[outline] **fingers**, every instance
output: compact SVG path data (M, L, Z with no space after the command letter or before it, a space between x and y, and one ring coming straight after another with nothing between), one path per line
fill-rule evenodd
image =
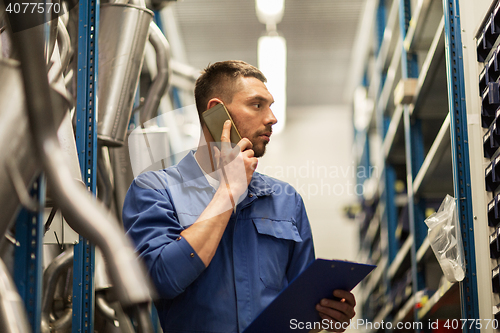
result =
M242 152L242 153L245 157L249 158L253 158L254 156L254 151L252 149L248 149Z
M247 138L243 138L238 142L237 146L239 146L241 152L245 151L251 149L253 146L252 142Z
M224 123L221 138L221 142L230 142L230 138L231 122L230 120L226 120Z
M223 129L221 136L221 149L224 150L232 149L230 139L231 125L231 121L229 120L227 120L224 122Z
M340 290L336 290L332 293L334 297L341 300L326 299L322 299L319 304L316 305L316 309L322 319L333 320L334 322L347 323L356 315L354 309L356 302L353 294L347 291Z
M230 148L231 146L231 140L230 142L231 134L231 129L232 125L230 120L226 120L224 123L221 139L222 147L227 148L225 147ZM247 138L242 138L237 144L237 146L241 152L251 149L253 146L252 142Z
M353 307L357 304L356 303L354 295L350 292L343 290L336 290L333 292L333 296L342 299L346 300L344 301L346 302Z
M318 305L317 303L316 310L319 312L320 316L323 315L327 316L326 319L332 319L336 321L343 322L348 322L354 317L355 313L354 308L345 302L336 301L327 299L323 299Z

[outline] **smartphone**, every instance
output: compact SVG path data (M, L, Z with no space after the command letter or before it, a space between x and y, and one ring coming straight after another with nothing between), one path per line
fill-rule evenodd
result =
M224 104L220 103L215 106L203 112L202 115L204 121L207 127L215 142L219 142L222 134L224 124L226 120L230 120L231 122L230 141L235 145L242 139L231 117Z

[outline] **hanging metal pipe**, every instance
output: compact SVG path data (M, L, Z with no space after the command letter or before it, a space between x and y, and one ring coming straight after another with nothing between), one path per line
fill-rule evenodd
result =
M71 57L72 53L71 42L69 34L60 16L59 19L57 41L58 41L58 45L61 57L61 67L60 69L62 75L69 64Z
M111 206L113 190L113 186L110 179L110 176L107 170L107 166L104 158L104 154L103 147L98 146L97 169L97 181L99 188L99 197L108 209Z
M110 3L101 5L100 10L98 43L99 47L99 59L98 94L99 98L97 136L100 144L111 146L123 146L129 124L144 57L146 43L148 39L150 23L153 19L153 12L145 8L127 4L119 4Z
M42 36L33 31L25 30L14 34L14 44L17 48L20 55L25 94L31 98L26 100L29 118L29 122L38 156L46 173L48 182L54 190L56 204L61 210L68 223L74 230L100 247L107 260L110 276L116 289L115 295L124 308L136 308L141 314L143 307L139 308L138 304L147 304L151 301L149 281L146 277L143 267L139 264L130 240L126 237L116 221L110 221L111 217L106 210L104 206L92 198L91 194L75 184L67 167L56 135L53 116L53 103L50 93L43 56L44 42ZM27 19L23 16L18 20ZM9 19L13 18L8 14Z
M129 4L138 6L144 8L146 8L146 5L145 0L132 0L128 1Z
M156 52L157 74L148 92L145 103L140 115L140 122L143 124L154 117L158 109L161 99L167 90L171 75L171 69L169 64L171 56L169 43L157 25L151 21L149 29L149 40Z
M54 323L50 323L50 314L59 276L64 271L71 267L73 263L73 246L71 248L62 253L54 259L44 272L43 281L42 309L41 314L41 331L44 333L49 333L57 327L60 329L67 320L64 319L67 315L61 318ZM71 312L69 316L71 319Z
M96 306L107 319L112 322L116 321L117 319L115 310L109 305L105 298L105 295L102 293L97 293L95 299L95 304Z
M28 322L23 301L17 292L17 289L12 279L8 273L7 268L2 260L0 260L0 331L7 333L28 333L32 331Z
M0 218L0 245L5 241L3 236L12 224L20 207L20 198L29 199L27 188L32 180L41 172L41 166L34 157L36 149L32 143L32 136L29 129L23 85L20 64L17 60L7 59L0 59L0 82L4 83L0 92L0 199L2 203L2 214ZM49 90L57 107L53 115L54 125L58 127L65 115L63 111L68 104L63 97L60 90L56 92L53 88L65 90L65 87L57 87L55 82ZM23 204L27 207L31 205L24 199Z

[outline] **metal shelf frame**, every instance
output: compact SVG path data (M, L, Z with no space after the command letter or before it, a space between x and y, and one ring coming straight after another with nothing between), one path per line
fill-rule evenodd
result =
M435 313L444 313L441 308L450 300L459 299L458 287L444 287L439 281L442 274L432 269L436 264L427 239L427 227L424 222L426 206L433 207L433 198L441 196L442 192L452 187L451 176L443 180L443 188L431 184L447 168L458 170L458 160L451 161L447 150L456 149L456 133L450 130L450 124L455 125L457 120L442 110L449 100L449 105L455 105L445 92L446 82L452 82L456 79L445 75L443 62L450 64L448 41L450 37L450 24L458 25L456 19L440 12L448 10L441 0L395 0L384 2L386 16L379 20L378 24L386 24L385 29L375 25L374 33L384 31L384 37L379 45L374 45L375 54L371 60L374 65L364 85L368 87L368 97L374 100L371 118L366 135L367 141L375 132L378 157L370 151L373 160L369 162L382 168L380 174L369 180L376 188L375 195L368 194L367 204L378 205L369 207L373 211L384 213L373 218L374 225L363 223L364 241L376 242L380 236L383 256L378 261L379 267L362 286L361 302L369 302L371 297L377 297L377 306L364 306L369 313L364 319L391 321L422 321ZM416 88L410 103L399 105L392 101L396 83L411 79L416 80ZM386 303L391 295L399 295L393 285L399 281L403 284L407 276L413 292L405 303L397 306ZM394 203L401 189L396 190L395 185L403 182L406 186L407 206L400 207ZM399 238L396 233L402 226L397 224L408 223L407 238ZM419 311L420 307L425 305L420 297L422 293L432 296L432 302L427 304L426 311ZM457 311L445 312L452 319L459 315ZM363 249L370 248L371 244L362 244ZM468 155L461 154L461 159L468 159ZM435 293L438 282L442 288ZM454 178L455 186L460 181ZM473 285L468 285L469 294ZM454 35L455 41L461 40ZM474 265L473 260L467 263Z
M76 136L76 142L82 177L89 191L96 194L97 162L97 109L98 55L99 16L100 0L81 0L79 3L78 50L77 98L76 115L77 119ZM74 252L73 279L73 308L72 333L94 333L95 289L94 283L95 249L89 241L80 236L79 243L75 245Z
M443 0L445 23L445 40L446 64L448 80L448 92L451 127L451 138L454 184L454 194L458 201L457 208L463 241L466 266L465 278L460 284L462 311L462 318L473 319L480 318L479 314L476 271L476 266L471 187L469 157L469 150L467 128L467 115L465 99L465 83L462 51L461 32L461 20L458 0ZM464 328L465 332L479 332L476 328Z
M14 278L18 291L25 304L28 319L33 333L39 333L41 329L42 278L42 264L43 258L42 245L43 229L44 223L43 208L35 212L22 208L17 218L16 225L16 247L14 253L14 259L15 263ZM33 200L38 203L39 207L45 207L46 183L45 178L42 173L33 183L31 193Z

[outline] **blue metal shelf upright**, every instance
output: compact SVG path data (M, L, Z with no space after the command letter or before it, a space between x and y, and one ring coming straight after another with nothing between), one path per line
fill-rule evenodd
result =
M443 0L445 21L445 33L448 85L449 111L451 118L451 133L454 182L454 194L458 201L457 205L459 221L463 240L466 265L465 279L460 283L462 312L462 318L473 319L480 318L478 303L475 248L472 203L469 157L466 102L465 97L465 83L461 36L461 21L458 0ZM480 332L477 328L466 328L466 332Z
M97 96L98 56L98 44L99 0L80 0L79 5L78 47L77 100L76 114L77 118L76 141L83 181L92 193L96 194L97 158L97 110L96 106ZM95 308L94 297L94 246L87 240L80 236L79 243L75 245L74 254L73 287L73 310L72 333L94 333L94 312Z
M446 321L464 318L478 318L475 272L474 237L471 210L470 182L467 178L469 162L467 147L467 125L465 113L465 100L460 36L461 32L457 0L437 0L379 0L372 32L371 57L364 65L367 69L364 77L359 78L359 86L368 87L366 98L373 101L374 107L366 110L371 119L366 130L370 151L368 164L362 151L358 151L358 165L374 165L382 171L365 182L371 190L359 199L365 204L360 227L361 260L368 260L380 267L362 284L360 300L363 304L363 317L371 322L384 321L396 325L401 322L415 325L410 331L428 331L427 323L445 325ZM455 189L455 197L460 199L460 220L467 256L467 278L460 286L446 281L430 246L424 219L438 209L440 202ZM368 333L382 331L377 329L367 329ZM357 149L365 148L358 144ZM452 129L448 130L450 121Z
M29 322L33 333L39 333L41 329L40 325L41 321L42 281L42 243L44 218L42 209L36 212L33 212L23 208L18 215L16 223L16 246L14 256L15 263L14 280L20 295L24 301ZM46 186L45 178L42 174L33 184L31 194L40 207L45 207L45 196Z

